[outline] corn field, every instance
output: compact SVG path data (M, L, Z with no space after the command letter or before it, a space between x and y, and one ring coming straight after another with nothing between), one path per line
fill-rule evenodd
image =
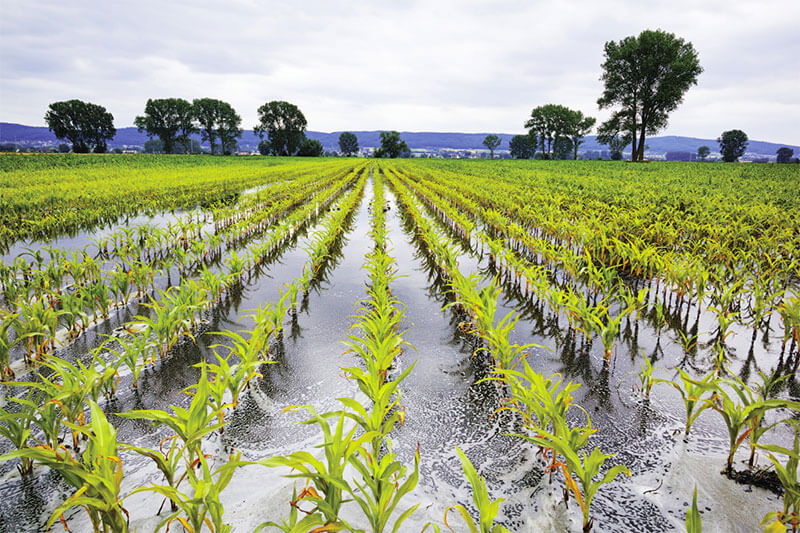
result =
M10 155L0 157L0 389L0 531L372 532L637 531L800 531L800 176L793 166L558 161L370 160L355 158L250 158Z

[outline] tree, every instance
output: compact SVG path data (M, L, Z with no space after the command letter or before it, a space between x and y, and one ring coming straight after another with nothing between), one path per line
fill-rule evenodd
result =
M490 151L490 156L493 160L494 154L494 150L499 147L501 142L500 138L496 135L487 135L483 141L482 144L487 147Z
M704 145L705 146L700 146L697 151L697 158L701 161L705 161L708 156L710 153L710 149L709 147Z
M342 132L339 137L339 145L340 151L343 155L348 156L358 153L359 149L358 139L356 135L352 133L348 132Z
M194 123L194 112L192 104L186 100L179 98L166 98L164 99L148 99L143 116L137 116L133 122L139 131L146 131L151 138L156 136L162 141L164 152L168 154L174 153L178 140L184 148L190 146L189 136L198 131Z
M399 131L384 131L380 133L381 141L381 145L375 152L375 157L380 158L395 158L408 155L410 153L410 149L405 141L401 139Z
M624 149L630 142L630 131L623 131L623 125L617 117L603 123L598 129L597 139L599 143L609 146L611 160L621 160L623 157L622 153Z
M792 163L792 157L794 153L793 149L786 147L782 147L777 150L777 163Z
M307 125L306 118L296 105L283 101L270 101L258 108L259 124L255 126L254 131L261 138L268 137L270 149L270 153L276 155L291 156L297 153L305 139L305 132Z
M161 140L157 139L150 139L145 141L143 147L143 152L149 154L159 153L163 153L163 144Z
M216 138L220 139L221 148L220 153L235 151L236 138L240 137L242 133L240 126L241 118L230 104L221 100L209 98L202 98L192 101L192 111L195 119L199 125L202 140L209 142L211 154L215 154Z
M515 135L509 142L510 153L513 158L520 159L529 159L533 157L535 153L535 142L530 135Z
M58 145L58 152L63 153L67 153L70 151L70 147L69 145L65 143L62 143Z
M553 158L555 144L558 139L568 136L570 126L572 119L572 110L564 106L555 104L548 104L543 106L539 106L533 109L531 113L531 118L525 123L525 127L529 129L530 136L534 142L534 148L540 146L544 160Z
M321 142L317 140L308 139L306 138L301 145L299 150L297 154L299 156L314 157L318 157L322 156L324 152L324 148Z
M745 153L748 143L748 137L742 130L731 130L722 133L717 142L719 143L723 161L728 162L734 162Z
M258 146L258 150L260 154L265 156L270 154L271 153L271 149L269 141L265 140L263 140L259 142Z
M569 138L565 137L559 137L554 144L552 159L564 160L573 156L573 143Z
M601 80L604 84L604 92L597 102L601 109L616 106L621 106L609 119L623 126L632 145L631 161L643 161L646 135L652 135L667 125L668 114L676 109L681 102L686 91L697 82L698 75L703 71L693 45L669 32L646 30L636 36L630 36L618 42L612 41L604 43L605 58Z
M578 147L583 143L583 139L595 125L596 118L585 116L581 111L573 110L562 105L548 104L532 109L531 117L525 124L534 142L534 150L537 146L541 147L543 159L551 159L556 157L556 147L560 146L562 150L558 155L560 159L566 159L563 149L569 143L573 158L577 159Z
M596 122L595 117L584 116L581 111L571 111L570 123L567 134L572 144L573 150L573 159L577 159L579 146L584 142L583 140L586 135L590 133Z
M57 138L68 141L71 145L74 153L87 153L92 150L98 153L106 152L107 146L106 140L114 139L116 132L113 122L113 115L102 106L74 99L50 104L44 118L49 128Z

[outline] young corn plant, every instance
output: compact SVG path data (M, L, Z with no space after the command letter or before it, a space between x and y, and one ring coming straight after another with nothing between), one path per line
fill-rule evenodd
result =
M93 400L87 400L90 409L91 421L86 427L65 422L73 431L85 434L87 441L87 447L80 458L76 458L66 450L44 446L20 449L0 456L0 462L23 456L36 463L45 465L58 472L66 482L74 488L75 492L56 508L45 525L48 530L68 510L75 507L83 507L89 516L94 531L105 533L124 533L128 531L128 521L127 512L122 505L120 487L123 477L122 463L118 455L118 445L116 437L116 429L109 423L100 407Z
M710 407L721 415L729 432L729 451L724 472L728 475L732 473L735 454L738 449L745 439L752 436L754 429L760 429L760 423L767 411L782 408L792 409L800 413L800 402L788 400L770 399L761 399L744 383L738 378L730 379L717 379L713 396L708 400Z
M686 513L685 524L687 533L702 533L702 519L697 504L697 488L695 487L693 495L692 506Z
M158 493L170 500L177 510L166 517L160 524L158 529L166 525L168 529L171 524L176 521L180 523L187 533L200 533L205 530L214 533L229 533L233 528L224 522L224 508L220 500L220 494L229 484L237 467L241 465L240 453L231 456L227 462L212 472L205 455L200 455L187 470L187 478L192 490L191 494L180 491L176 487L156 485L135 490L132 494L144 491L150 491Z
M324 449L323 459L318 459L311 453L304 451L295 452L287 456L272 457L260 460L255 463L270 467L287 467L297 472L286 477L305 479L309 486L301 492L299 500L311 503L313 507L306 514L321 516L328 530L345 529L353 529L339 518L341 506L347 501L345 495L353 491L345 477L345 469L364 445L381 434L366 432L359 435L357 424L347 431L345 427L347 418L344 412L334 412L318 414L312 406L303 406L312 416L302 423L318 425L323 433L323 443L317 447ZM329 422L329 418L335 418L335 426ZM295 409L299 406L293 406L286 409Z
M580 455L578 450L586 445L590 432L592 432L590 420L585 428L556 428L555 434L540 430L538 436L531 441L550 448L563 457L564 461L561 466L566 483L579 505L583 516L583 531L587 533L592 530L594 520L591 514L591 505L595 495L601 486L611 482L621 474L631 475L630 471L625 465L614 465L603 474L601 470L607 460L615 454L604 454L596 446L588 455L584 450Z
M15 375L11 368L10 353L12 347L20 339L10 340L9 333L12 329L15 329L17 315L9 313L0 313L0 375L2 381L9 381L14 379Z
M660 379L656 381L671 385L678 391L684 403L686 419L685 418L684 438L688 438L691 427L703 411L711 407L712 404L707 401L711 397L715 388L714 375L710 374L706 376L701 380L696 380L692 378L682 369L678 369L680 382Z
M201 447L203 438L223 427L224 423L215 422L219 417L217 412L209 406L209 383L205 367L201 367L201 375L196 386L193 387L193 397L188 409L176 405L171 406L171 414L161 410L134 410L116 414L122 418L150 420L153 425L160 426L168 426L182 442L189 458L198 458L202 453Z
M15 412L0 408L0 435L7 439L15 449L22 450L29 447L29 441L31 437L31 427L33 423L35 410L33 405L20 403L20 412ZM29 457L25 456L21 456L17 469L23 477L31 474L33 470L33 460Z
M369 523L372 533L382 533L388 530L394 532L400 531L403 524L418 508L419 503L404 510L392 523L391 518L403 498L415 488L418 482L420 455L418 448L415 453L413 470L409 473L407 468L392 451L390 441L386 439L387 451L378 456L362 446L351 459L350 463L360 475L360 482L357 478L351 481L349 494L360 507Z
M15 386L26 387L40 391L43 406L47 407L45 413L49 416L53 412L49 406L57 407L65 424L72 429L72 448L75 453L79 451L82 432L74 428L83 426L85 419L85 401L88 396L96 402L104 386L100 375L92 365L86 366L79 362L74 365L64 360L54 356L47 356L41 364L51 371L50 375L39 374L38 380L34 382L15 382L10 384ZM48 419L45 423L49 426L52 421ZM60 422L58 428L60 430Z
M179 476L180 468L184 463L184 458L183 454L184 448L179 442L178 436L171 436L162 439L157 450L129 445L122 445L123 449L129 450L139 454L152 460L157 468L164 476L167 483L167 487L177 490L180 484L187 474L185 470L183 475ZM167 498L170 501L172 513L178 510L176 503L171 499Z
M800 527L800 423L794 420L790 422L794 429L793 449L789 449L775 445L759 445L760 448L770 452L769 458L774 467L783 489L783 510L767 513L761 524L766 526L765 531L770 532L783 532L790 528L793 533L797 533ZM775 454L781 454L786 458L786 462L782 463Z
M466 525L470 533L511 533L507 528L495 523L503 498L492 500L484 479L479 475L469 459L463 451L456 447L456 452L461 462L464 474L473 491L472 499L479 516L477 524L473 519L467 509L461 504L449 507L445 512L444 523L451 531L455 531L448 523L447 516L450 511L457 511Z

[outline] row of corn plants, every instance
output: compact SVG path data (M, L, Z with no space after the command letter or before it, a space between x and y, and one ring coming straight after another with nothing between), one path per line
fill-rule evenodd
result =
M618 292L613 300L610 296L597 301L597 288L600 283L609 287L607 270L596 266L589 257L581 258L582 270L587 271L593 275L586 291L567 283L554 283L554 272L541 264L533 263L519 254L504 241L492 237L483 230L474 231L474 224L440 196L430 191L423 191L419 185L414 191L419 199L433 208L436 214L459 233L475 240L486 253L499 278L505 283L515 284L524 295L533 295L546 302L557 315L564 315L572 327L583 332L588 342L596 335L603 344L605 361L610 358L624 319L635 310L644 315L645 290L635 294L622 284L613 285ZM509 323L506 328L513 329L513 324ZM652 305L658 307L657 299ZM403 180L406 187L411 185ZM396 175L399 180L403 177Z
M481 340L477 351L488 354L493 367L492 374L487 380L499 383L507 395L500 409L518 414L525 431L514 435L534 444L548 460L547 472L561 471L565 485L565 502L571 493L582 511L584 532L592 529L591 503L599 487L612 481L621 473L629 473L626 467L619 465L606 467L605 463L614 454L606 454L596 447L589 453L583 450L589 446L589 438L595 431L587 412L574 405L573 393L580 386L571 382L564 385L560 376L556 375L546 378L534 370L527 361L529 345L521 346L512 343L508 337L518 319L514 311L499 320L495 320L500 289L494 283L481 288L476 277L466 277L460 272L456 255L429 221L419 210L410 192L396 175L389 176L401 204L413 221L424 245L437 257L455 299L452 304L467 318L464 330ZM481 498L480 515L496 515L497 509L487 498ZM567 419L570 409L579 409L586 419L583 425Z
M27 298L45 290L60 292L69 285L86 283L98 279L102 271L114 269L128 270L128 265L139 263L156 264L171 256L180 263L181 257L175 254L191 254L193 247L202 246L199 241L241 238L240 234L258 232L259 224L268 225L269 215L275 212L274 205L297 195L297 188L306 188L308 196L324 187L329 179L346 174L350 169L324 173L293 173L282 176L282 180L221 210L212 208L214 223L212 231L202 231L207 224L206 212L190 212L186 218L180 218L161 227L149 222L131 227L126 226L94 239L92 244L70 253L62 249L48 246L34 250L28 249L0 266L0 286L3 290L5 299L11 305L19 296ZM201 252L208 254L204 247ZM239 228L229 228L238 224Z
M764 417L769 410L789 410L798 413L798 402L771 398L778 384L790 376L762 375L764 382L753 390L736 376L720 376L725 372L723 359L707 377L701 380L691 378L684 370L679 370L679 378L674 381L652 379L652 368L647 361L641 378L648 392L654 382L668 382L679 391L685 402L687 415L686 435L694 420L707 408L719 412L729 431L729 453L723 473L732 475L734 455L743 442L749 440L750 450L749 469L754 468L756 450L760 448L780 450L788 462L782 466L774 454L768 455L785 490L784 510L769 515L765 520L773 526L785 524L789 527L797 528L796 502L793 498L793 483L789 474L795 464L796 452L783 447L759 444L758 440L769 430L781 424L794 422L791 418L778 419L767 424ZM524 293L532 289L539 295L544 295L553 308L560 306L570 309L569 317L575 320L578 328L588 333L594 324L604 345L606 357L610 355L610 347L619 332L619 323L624 315L635 311L637 316L642 314L648 296L645 288L633 294L620 283L603 285L607 287L623 287L619 305L621 310L617 318L606 323L592 316L591 308L585 313L579 309L591 305L562 287L552 287L553 273L546 273L540 268L534 270L531 277L531 265L500 241L490 239L485 243L490 251L490 258L496 262L498 257L503 257L509 275L522 273L526 282ZM464 218L436 194L416 184L417 197L425 202L459 234L470 239L471 221L463 222ZM599 451L594 458L602 464L604 457ZM480 308L480 300L474 297L473 309ZM601 301L599 306L608 315L608 307ZM529 429L536 434L538 426L529 424ZM500 345L498 353L507 352L507 347ZM485 234L478 232L475 235L480 242ZM487 328L477 327L478 335ZM519 403L515 401L512 408L518 410ZM512 374L518 380L523 374ZM587 257L587 264L591 267L591 259ZM500 324L508 323L508 316ZM471 317L476 314L474 310L469 313ZM500 373L510 372L501 368ZM606 276L597 276L600 281ZM484 334L483 339L492 339ZM480 325L481 321L471 320Z
M635 287L641 282L656 293L662 287L664 301L674 300L682 307L685 303L687 318L693 299L698 316L702 309L714 316L719 325L718 337L724 339L734 322L753 329L753 340L758 331L768 331L771 316L779 316L784 325L784 343L791 341L790 352L798 345L793 333L797 329L796 312L796 276L800 263L796 252L797 240L784 232L792 226L785 218L769 221L769 230L775 232L774 241L779 253L768 255L759 240L746 237L746 232L759 231L752 225L741 225L732 249L735 255L720 262L720 257L700 258L694 252L707 252L708 237L692 241L697 250L688 250L646 242L640 235L630 235L630 226L644 221L644 215L626 221L623 238L617 230L621 224L608 225L593 219L585 224L581 219L593 206L582 205L573 198L574 207L566 214L564 201L555 202L550 198L537 197L531 204L521 201L529 191L524 185L476 176L467 186L462 176L440 171L431 177L429 171L413 169L414 179L462 203L462 207L481 217L481 222L495 234L503 236L515 249L524 249L530 255L553 263L552 250L571 250L576 258L590 256L595 262L620 274L636 276ZM674 218L651 223L642 229L643 234L662 228L664 223L685 220ZM719 220L707 220L709 226L713 224L714 239L729 227L718 227ZM574 260L558 265L569 271L575 271ZM520 205L537 205L536 209L521 210ZM604 210L602 214L611 213L618 215L619 211ZM784 217L773 211L768 216Z
M304 480L305 487L293 496L289 518L281 523L267 522L262 527L271 526L286 531L334 531L338 530L359 531L342 516L343 505L354 500L371 532L400 531L402 524L417 510L418 504L402 509L402 501L416 486L419 474L419 450L415 453L413 467L404 463L394 451L389 436L393 428L404 421L400 385L413 369L413 364L400 372L395 371L399 364L398 359L407 345L400 330L403 311L399 302L392 296L390 284L396 277L396 261L390 254L385 223L385 203L383 180L375 175L373 190L371 236L375 244L373 250L368 253L364 267L369 273L368 295L353 327L359 332L348 337L349 352L357 355L361 365L342 368L347 376L356 382L365 399L340 398L342 409L319 414L312 406L303 406L312 416L304 423L318 425L323 437L322 457L303 451L259 461L264 466L292 468L290 477ZM305 515L299 519L298 508Z
M15 328L16 336L6 335L7 349L0 354L5 362L6 375L10 377L10 345L14 342L25 342L27 353L38 358L44 351L55 347L59 324L66 328L66 337L61 343L69 342L99 318L106 318L113 307L127 305L132 297L125 289L135 280L140 289L136 296L149 295L156 320L163 324L159 317L174 306L156 304L153 300L153 283L157 270L147 265L141 265L126 272L121 283L111 285L119 290L109 289L101 278L87 285L79 285L75 292L62 292L49 299L37 298L14 313L5 313L3 317L8 329ZM239 257L236 252L230 252L226 265L231 275L238 280L246 266L258 263L289 235L294 225L302 223L328 205L353 179L351 174L323 180L322 190L316 191L321 187L313 182L295 188L292 196L274 204L273 208L257 215L255 223L262 232L280 222L278 230L265 240L251 246L247 251L250 257ZM187 272L197 272L197 281L210 288L213 302L226 282L207 268L213 258L209 251L221 244L218 240L208 239L196 242L205 249L185 267L187 275L178 280L178 285L155 293L157 300L169 300L171 292L190 296L200 303L203 291L197 291L192 297L192 290L184 288L192 285ZM171 327L166 329L170 338L177 338L170 333ZM296 210L299 204L305 204L304 208ZM309 193L314 203L308 203ZM120 271L111 271L112 277Z
M44 364L53 372L35 382L12 384L30 390L26 398L11 400L22 406L19 411L3 411L1 431L18 450L2 456L2 460L19 459L20 473L30 474L35 464L46 465L63 475L77 491L52 513L48 527L72 507L84 507L88 512L95 531L127 531L127 516L120 494L123 470L118 448L149 457L164 476L165 483L137 489L129 495L144 491L160 493L170 504L170 513L163 519L159 528L178 522L188 531L230 531L230 526L224 523L220 494L241 462L238 454L232 454L220 466L212 465L211 456L203 452L203 440L223 429L226 422L225 413L237 405L240 395L259 374L259 366L270 360L270 341L282 332L284 319L304 281L299 279L285 289L278 301L256 310L253 315L256 326L249 332L226 332L231 344L215 346L216 363L199 363L201 373L198 383L187 390L192 398L189 407L172 406L169 412L158 410L139 410L118 414L122 417L144 419L168 428L172 435L162 440L157 450L116 443L114 430L96 404L100 395L113 396L113 385L119 379L114 373L99 375L96 365L73 364L53 356L45 356ZM323 224L328 231L314 240L304 272L316 272L319 259L336 240L326 236L337 236L345 216L350 215L362 196L364 177ZM152 348L152 336L132 322L132 340L115 339L95 350L95 357L116 355L118 363L130 357L130 352L139 349L138 339L142 339L145 351ZM109 454L99 462L89 462L96 448L94 426L103 428ZM200 301L205 295L206 288L189 280L185 294L170 306L174 308L191 308L193 304L180 300L192 294ZM102 466L107 479L113 474L113 486L108 479L100 480L107 491L100 493L85 479L93 477ZM65 445L61 434L65 427L72 433L72 445ZM87 424L85 409L87 401L91 407L91 422ZM106 461L117 466L109 472ZM66 477L73 470L79 473L70 478ZM118 342L119 348L109 347ZM223 356L219 349L228 350Z
M44 155L6 155L0 158L0 186L7 192L0 201L0 249L22 238L50 238L66 232L74 232L117 222L123 216L146 213L154 214L178 208L192 208L200 204L209 205L234 199L245 190L272 182L301 168L316 169L323 172L336 166L344 168L353 163L348 161L312 160L301 161L284 158L230 158L222 159L200 156L192 156L184 159L158 155L133 157L110 155L94 156L74 155L62 156Z

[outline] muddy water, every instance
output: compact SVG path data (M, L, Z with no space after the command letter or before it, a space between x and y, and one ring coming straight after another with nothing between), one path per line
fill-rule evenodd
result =
M490 384L474 384L487 373L486 361L470 357L472 349L460 335L451 311L441 309L446 299L409 234L393 195L388 193L390 238L401 276L392 286L395 295L406 307L403 325L411 345L399 360L398 367L416 366L402 386L407 422L393 433L395 448L408 463L419 442L422 461L419 487L409 496L409 504L420 503L420 509L401 531L419 531L427 520L441 524L445 508L458 502L469 506L470 494L454 451L455 445L464 450L487 481L492 497L505 497L500 521L513 531L579 531L581 519L574 500L565 508L559 490L549 483L531 446L505 434L516 430L512 419L491 413L499 406L499 391ZM600 345L582 350L565 337L563 318L556 336L543 334L541 319L532 313L515 328L514 339L521 343L536 342L550 348L531 348L530 364L540 373L560 372L583 385L576 396L599 429L594 442L604 450L619 452L615 460L629 465L636 475L601 489L594 506L595 531L679 531L693 485L700 485L699 501L708 531L754 531L762 514L777 506L777 496L734 484L719 475L725 450L724 429L713 412L702 416L688 445L672 435L682 424L682 405L676 393L658 385L649 404L642 403L631 389L642 357L623 342L610 366L604 370ZM336 397L359 395L338 368L356 363L341 344L354 320L358 300L365 296L366 271L362 269L364 256L371 246L369 235L370 184L340 251L334 257L323 282L308 297L306 309L288 323L278 363L263 368L264 380L244 395L223 436L208 443L208 452L221 458L233 447L250 460L313 449L321 440L317 428L298 423L306 417L296 412L282 412L285 406L310 403L320 410L337 408ZM280 521L288 515L293 482L280 476L289 472L249 465L240 469L223 495L227 520L238 531L250 531L266 520ZM137 393L124 387L109 412L186 403L179 391L197 381L196 361L213 358L212 345L225 339L209 334L199 337L197 347L188 342L158 369L145 375ZM250 329L247 310L277 299L281 286L301 275L308 235L231 300L208 316L207 331ZM19 483L5 468L6 481L0 485L0 531L36 531L51 507L69 493L52 474L44 473L28 483ZM161 520L156 514L162 499L144 492L125 501L135 530L152 531ZM142 423L113 418L121 440L141 446L155 446L165 434ZM125 492L162 479L149 462L126 454ZM672 377L682 352L664 331L658 354L661 377ZM463 272L492 274L478 256L465 251L460 261ZM637 346L649 354L655 350L656 332L642 323ZM71 512L73 531L83 531L88 525L82 513ZM521 305L509 290L501 314Z

